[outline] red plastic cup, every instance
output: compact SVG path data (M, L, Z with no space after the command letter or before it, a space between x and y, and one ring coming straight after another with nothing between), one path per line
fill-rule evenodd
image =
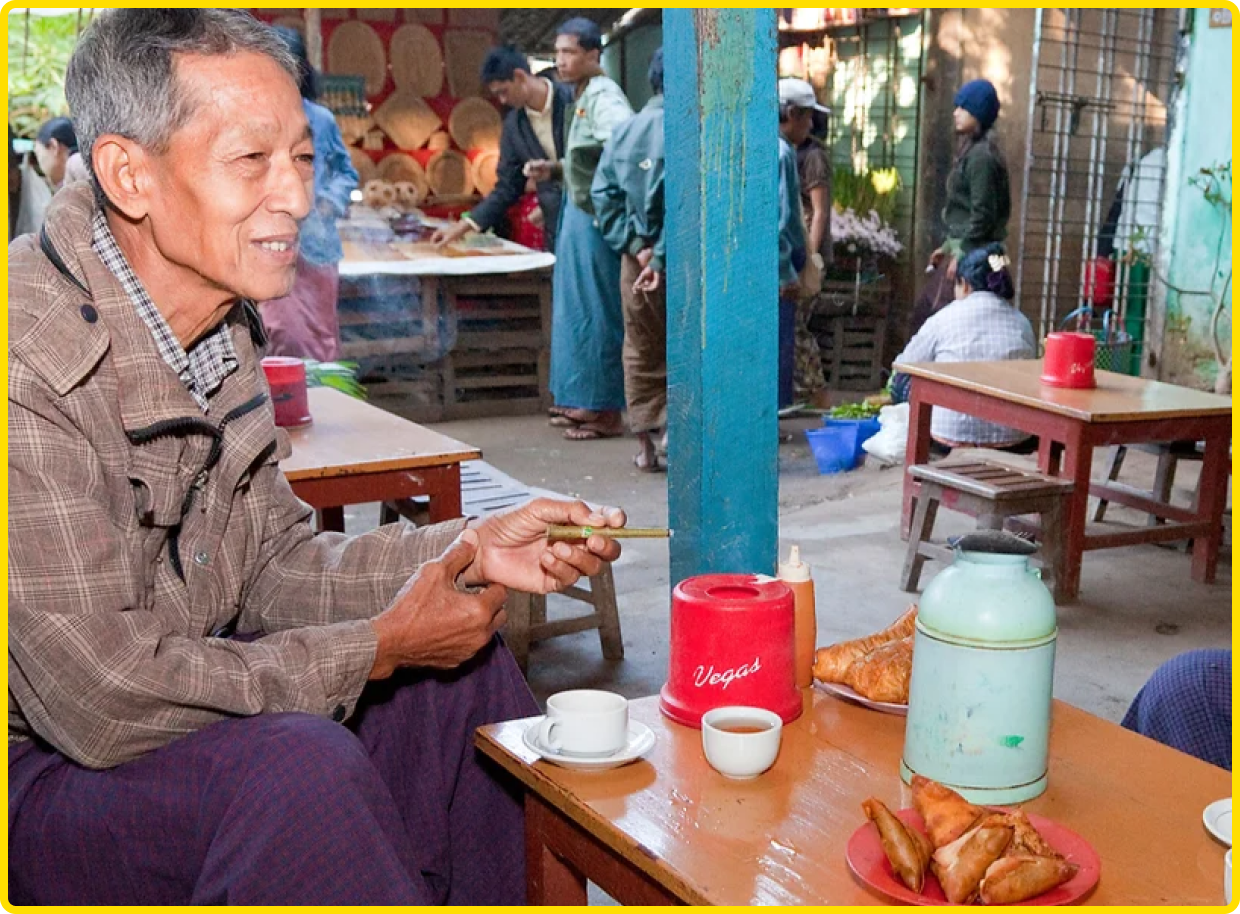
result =
M1065 388L1094 388L1096 384L1094 372L1096 341L1092 334L1077 332L1052 332L1046 339L1045 354L1041 382L1046 385Z
M275 424L280 427L295 428L311 424L312 418L309 409L305 365L300 359L283 357L267 357L262 360L261 364L269 385L275 414Z

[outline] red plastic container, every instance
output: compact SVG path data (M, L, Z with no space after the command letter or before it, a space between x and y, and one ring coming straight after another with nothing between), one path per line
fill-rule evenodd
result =
M802 713L802 697L795 684L794 633L794 599L791 590L777 579L741 574L712 574L686 579L673 592L671 615L671 643L668 681L661 690L661 712L678 723L700 728L701 715L714 708L732 705L756 706L777 713L786 724Z
M1052 332L1046 339L1045 354L1041 382L1047 385L1066 388L1092 388L1096 386L1094 371L1095 361L1096 340L1091 334L1075 332Z
M262 360L261 364L269 385L275 414L275 424L280 427L295 428L311 424L312 418L309 409L305 365L300 359L283 357L267 357Z

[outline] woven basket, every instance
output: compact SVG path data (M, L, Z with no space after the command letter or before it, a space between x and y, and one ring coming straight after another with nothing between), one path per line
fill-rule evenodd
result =
M404 153L391 153L382 159L378 166L378 175L380 179L395 184L405 182L415 185L418 189L420 198L424 199L431 192L426 172L413 157Z
M327 69L329 73L361 75L365 77L367 97L372 97L383 89L387 76L387 62L383 43L377 32L368 24L358 21L347 21L336 26L332 31L328 46Z
M453 150L443 150L435 154L429 161L426 172L431 189L437 197L460 196L470 194L474 187L471 163L464 155Z
M360 188L369 182L376 179L378 175L377 168L372 158L364 151L355 147L350 147L348 151L351 162L359 177L358 184Z
M467 150L480 149L498 149L502 128L502 121L498 112L492 104L479 97L472 97L461 100L453 109L449 117L448 128L453 140L459 148Z
M476 155L472 161L472 173L473 179L479 193L485 196L490 194L497 182L497 168L499 160L499 152L494 150L484 150Z
M432 109L415 93L406 89L398 89L375 112L375 121L400 149L413 150L421 148L432 135L441 128L442 122Z
M393 34L389 48L393 81L397 88L411 91L422 97L433 97L440 94L443 83L443 58L437 39L426 27L416 24L406 24L399 27Z
M443 23L443 8L406 7L403 12L405 22L432 24L438 25Z
M444 58L450 90L454 97L465 98L481 95L480 71L485 58L494 43L490 33L474 31L446 30L443 39Z

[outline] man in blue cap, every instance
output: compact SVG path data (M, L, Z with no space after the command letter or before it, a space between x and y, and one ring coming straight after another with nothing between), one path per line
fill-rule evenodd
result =
M942 214L946 237L944 243L932 256L930 266L934 271L915 307L910 333L914 335L929 316L950 301L955 275L955 264L969 251L1005 239L1011 211L1011 195L1007 165L991 133L1000 111L1000 102L994 85L986 79L967 82L956 94L953 121L958 141L957 154L947 180L947 199Z

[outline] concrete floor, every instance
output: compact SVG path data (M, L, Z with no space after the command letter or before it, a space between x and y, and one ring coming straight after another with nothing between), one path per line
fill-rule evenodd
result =
M1142 683L1160 662L1188 649L1231 645L1230 537L1214 586L1192 582L1189 556L1171 547L1143 546L1086 553L1080 602L1060 607L1055 696L1117 722ZM815 572L819 644L871 633L893 620L913 598L897 587L905 546L898 536L901 470L868 466L846 474L819 477L801 430L814 424L807 419L781 422L779 510L782 554L795 542ZM633 439L569 443L541 417L514 417L441 423L436 430L480 448L486 460L522 482L626 509L632 525L664 525L667 521L666 476L639 473L632 465ZM566 636L532 646L528 681L540 701L560 689L600 686L635 698L656 693L665 681L667 669L670 592L666 542L628 543L615 571L626 654L624 661L603 660L596 632ZM1131 451L1122 478L1146 485L1154 477L1151 457ZM351 532L376 524L377 506L362 506L348 512ZM1196 481L1197 465L1182 463L1176 499L1186 502ZM967 531L969 519L943 511L936 535ZM1113 507L1107 521L1144 523L1144 517ZM570 602L553 596L548 614L573 610ZM922 584L933 576L936 564L928 562Z

